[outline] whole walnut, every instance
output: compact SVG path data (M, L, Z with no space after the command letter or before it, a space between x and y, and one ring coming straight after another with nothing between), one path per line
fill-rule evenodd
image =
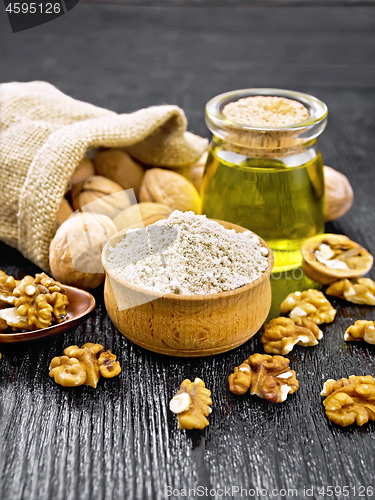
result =
M325 220L326 222L335 220L342 216L351 208L353 201L353 191L350 183L346 176L332 168L324 165L325 195Z
M119 149L110 149L100 153L94 158L94 163L97 173L110 179L118 184L124 189L134 189L135 196L138 197L139 190L144 174L144 170L142 166L137 163L125 152Z
M206 151L195 163L191 165L190 176L190 180L195 187L196 187L199 192L201 188L201 187L206 163L208 154Z
M70 187L73 189L78 185L82 184L88 177L95 175L95 170L93 162L89 158L85 157L80 161L77 167L70 180Z
M128 228L134 227L138 227L140 228L145 227L157 221L168 217L173 211L168 207L159 203L143 202L144 203L135 204L119 213L113 220L113 221L116 226L118 231Z
M56 227L58 227L73 214L73 210L67 199L64 196L61 201L59 208L56 214Z
M175 172L156 168L152 168L146 172L141 185L139 197L141 202L156 202L169 206L173 212L175 210L186 211L192 211L197 214L201 214L201 200L198 192L191 182L181 175Z
M111 218L115 217L118 213L131 205L131 202L128 193L124 191L120 185L105 177L95 175L86 179L83 185L77 186L72 193L72 200L74 209L94 213L106 215Z
M114 235L117 231L116 227L110 218L104 215L89 213L79 213L72 216L61 225L57 231L55 236L51 242L49 256L51 272L54 278L62 283L86 289L97 288L104 280L105 275L101 260L101 255L102 249L107 240Z

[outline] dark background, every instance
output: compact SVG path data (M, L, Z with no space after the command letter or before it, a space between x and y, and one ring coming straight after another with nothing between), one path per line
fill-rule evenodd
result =
M343 332L358 318L375 320L375 309L332 300L339 312L333 324L324 326L325 337L316 348L297 348L288 356L302 387L282 405L273 405L254 397L234 397L227 388L226 380L233 368L254 352L263 352L257 337L229 353L201 360L177 359L152 354L128 342L110 323L98 289L96 311L81 326L63 335L36 343L1 347L0 369L0 437L2 448L0 459L0 500L121 499L165 499L167 485L177 488L241 486L245 488L298 488L298 498L303 498L303 487L314 488L314 498L327 498L318 494L319 486L350 486L350 498L372 498L369 491L360 496L359 486L374 486L375 423L343 429L327 421L319 394L325 379L375 373L374 347L361 343L344 343ZM250 87L286 88L311 93L326 102L330 111L328 127L319 141L325 163L345 173L353 185L355 201L352 211L326 228L330 231L343 232L375 254L374 215L375 30L375 3L371 1L265 1L256 3L218 0L168 1L160 2L81 2L71 11L55 21L14 35L0 5L0 82L46 80L73 97L120 112L130 112L145 106L165 103L176 104L186 110L190 131L209 137L204 121L204 105L209 98L227 90ZM101 342L119 356L124 372L116 379L101 382L96 390L86 387L70 390L56 385L48 376L48 363L68 345ZM212 392L213 406L209 427L202 431L179 431L176 418L168 411L168 403L184 378L201 377ZM0 268L19 278L38 269L13 250L0 243Z

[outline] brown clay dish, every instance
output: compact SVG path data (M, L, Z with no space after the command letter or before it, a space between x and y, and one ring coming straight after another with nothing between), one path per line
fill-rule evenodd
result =
M83 290L70 286L64 285L65 294L67 295L69 302L67 309L67 317L63 322L54 325L47 328L34 330L25 332L7 333L0 333L0 343L10 343L30 341L52 336L62 333L74 327L80 323L86 315L88 315L95 307L95 299L91 294Z
M139 346L158 353L181 357L196 357L213 355L233 349L247 341L260 329L268 314L271 304L271 296L270 275L273 267L274 259L272 252L264 241L259 237L261 244L269 249L268 267L261 277L249 284L234 290L213 294L192 295L158 294L127 282L115 274L107 265L108 249L116 244L121 234L112 237L103 248L102 260L106 275L104 294L105 304L110 318L121 333ZM116 296L130 297L136 301L145 302L135 307L119 310L113 289L116 288ZM242 232L248 229L227 222L217 221L226 228Z

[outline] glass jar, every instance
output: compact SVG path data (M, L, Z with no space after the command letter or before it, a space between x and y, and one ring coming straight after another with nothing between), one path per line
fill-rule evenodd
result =
M284 271L298 267L302 261L300 249L302 242L306 239L324 231L324 186L323 163L316 139L326 127L328 109L323 102L309 95L298 92L274 89L245 89L222 94L209 101L206 107L206 124L213 134L210 146L202 184L203 213L209 217L223 220L243 226L255 232L267 242L275 254L275 264L274 271ZM271 96L282 97L297 101L307 108L309 114L308 118L295 124L277 127L256 127L233 121L223 114L223 108L228 104L250 96Z

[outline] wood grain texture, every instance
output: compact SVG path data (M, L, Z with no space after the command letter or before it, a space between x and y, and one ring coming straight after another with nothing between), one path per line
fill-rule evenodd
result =
M263 352L258 336L229 353L205 359L177 359L154 354L132 344L115 329L105 311L101 290L96 290L97 308L85 322L65 334L35 343L1 347L0 376L0 499L5 500L166 499L166 485L178 488L239 486L245 488L297 488L301 499L304 486L317 488L325 485L357 487L373 485L375 424L343 429L327 421L319 394L324 380L356 374L375 374L374 347L363 343L346 343L343 339L344 330L357 319L375 320L375 308L351 305L332 298L339 312L333 324L323 326L325 336L316 348L295 348L288 356L300 382L300 389L283 404L273 405L252 396L237 397L229 392L226 380L233 368L254 352ZM375 118L373 7L247 7L220 8L165 6L152 8L80 4L68 14L48 24L14 35L0 14L0 77L2 81L40 79L49 81L72 96L124 113L146 106L168 102L185 108L192 131L209 136L204 124L204 103L215 94L235 88L262 86L289 88L314 94L327 103L330 111L328 126L320 141L324 162L348 175L354 189L354 207L341 219L327 225L327 231L343 233L375 254L374 218L375 148L373 142ZM68 345L98 341L117 355L124 370L115 380L101 380L96 390L84 386L73 390L57 386L48 375L48 363ZM176 418L168 411L168 403L184 378L201 377L212 392L213 408L208 429L192 432L178 431ZM18 278L38 270L14 250L0 243L0 268ZM274 283L274 297L282 296L281 281L285 289L293 283L291 273Z

